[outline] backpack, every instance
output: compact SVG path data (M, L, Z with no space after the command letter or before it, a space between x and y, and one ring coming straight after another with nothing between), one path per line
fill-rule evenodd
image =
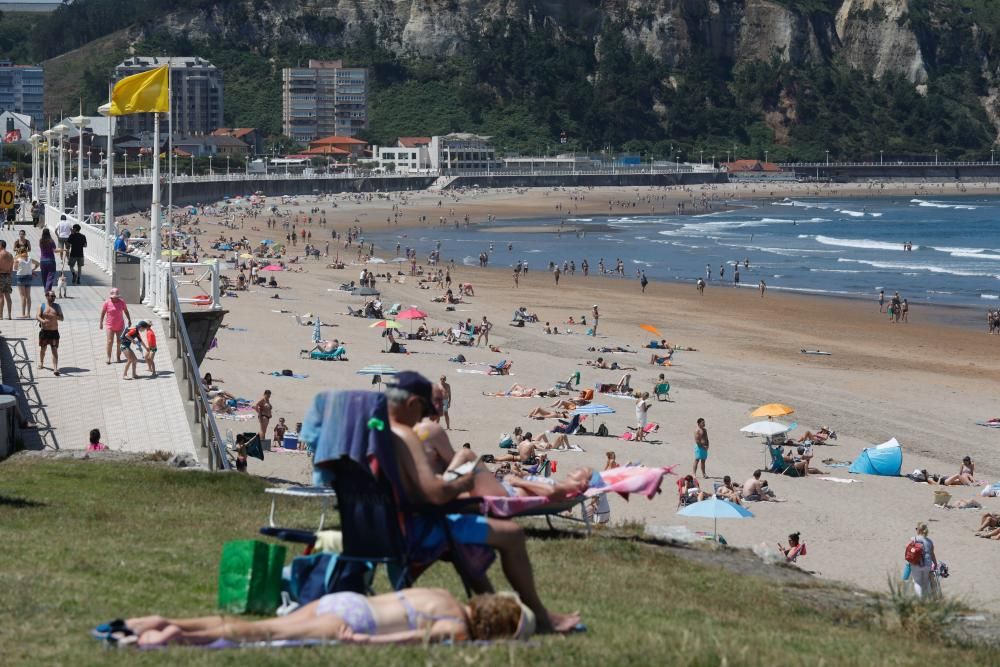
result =
M602 423L596 430L596 436L606 437L609 435L609 431L606 425Z
M924 547L923 543L913 538L907 545L904 554L905 561L911 564L920 566L923 565L924 559Z

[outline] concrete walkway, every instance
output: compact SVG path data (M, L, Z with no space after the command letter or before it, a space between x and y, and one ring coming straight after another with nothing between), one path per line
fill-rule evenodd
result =
M21 385L33 420L38 424L37 432L21 431L26 449L86 449L90 429L99 428L105 445L114 450L137 452L163 451L195 455L195 448L177 383L165 323L141 304L128 304L133 323L143 318L153 323L159 349L156 359L159 376L152 379L141 360L138 367L140 380L122 380L123 363L106 364L105 332L98 328L100 308L109 291L109 277L93 265L84 267L83 285L67 285L68 297L55 300L62 308L65 320L59 326L61 337L59 349L60 377L54 376L50 352L46 356L46 369L38 369L38 326L33 318L44 298L38 275L31 291L32 319L0 320L0 335L4 344L0 351L4 383ZM15 230L3 230L0 236L11 250L19 229L25 229L32 244L31 257L37 259L39 230L19 225ZM15 285L12 300L15 317L21 314L20 297ZM70 283L71 275L67 267L65 276Z

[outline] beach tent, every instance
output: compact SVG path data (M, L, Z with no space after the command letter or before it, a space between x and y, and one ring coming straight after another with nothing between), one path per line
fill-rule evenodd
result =
M887 476L900 476L902 464L902 451L897 439L893 438L887 442L872 448L865 448L855 460L849 469L851 473Z

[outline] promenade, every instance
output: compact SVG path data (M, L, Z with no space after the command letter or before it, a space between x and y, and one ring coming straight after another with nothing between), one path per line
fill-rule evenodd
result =
M38 431L20 431L26 449L68 450L87 448L89 430L98 428L106 445L113 450L132 452L165 452L196 455L195 448L177 382L165 323L148 308L140 304L128 304L133 323L143 318L153 324L159 348L156 358L158 377L152 379L140 359L138 380L122 380L123 363L106 364L106 332L98 328L101 305L110 290L109 277L94 265L84 267L82 285L67 285L67 298L57 298L65 319L59 326L61 337L59 349L60 376L54 376L50 354L46 354L46 368L38 369L38 326L34 318L40 304L45 300L38 276L31 291L32 307L30 319L3 320L0 325L3 346L0 350L4 383L20 385ZM40 230L20 225L13 230L3 230L0 236L11 250L19 229L25 229L32 244L31 257L37 259ZM20 297L15 285L12 300L15 317L21 313ZM72 277L66 268L67 283Z

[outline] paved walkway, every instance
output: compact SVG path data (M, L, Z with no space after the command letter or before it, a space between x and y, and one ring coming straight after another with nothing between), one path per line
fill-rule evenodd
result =
M67 298L56 298L63 310L65 321L60 324L60 377L53 376L50 352L46 357L46 369L38 369L37 323L33 319L0 321L4 381L10 385L19 380L38 432L21 431L27 449L80 449L86 447L90 429L100 428L103 442L114 450L182 453L195 454L195 447L177 382L165 324L147 308L139 304L128 304L133 323L142 318L153 323L160 350L156 358L159 376L151 379L141 359L138 365L140 380L122 380L123 364L106 365L105 332L98 329L100 308L109 291L109 277L95 266L84 267L83 285L67 285ZM38 276L31 291L33 318L44 299ZM31 257L38 258L37 242L40 230L19 226L27 231L32 243ZM4 230L0 235L12 247L18 231ZM15 286L12 299L15 316L21 313L20 298Z

